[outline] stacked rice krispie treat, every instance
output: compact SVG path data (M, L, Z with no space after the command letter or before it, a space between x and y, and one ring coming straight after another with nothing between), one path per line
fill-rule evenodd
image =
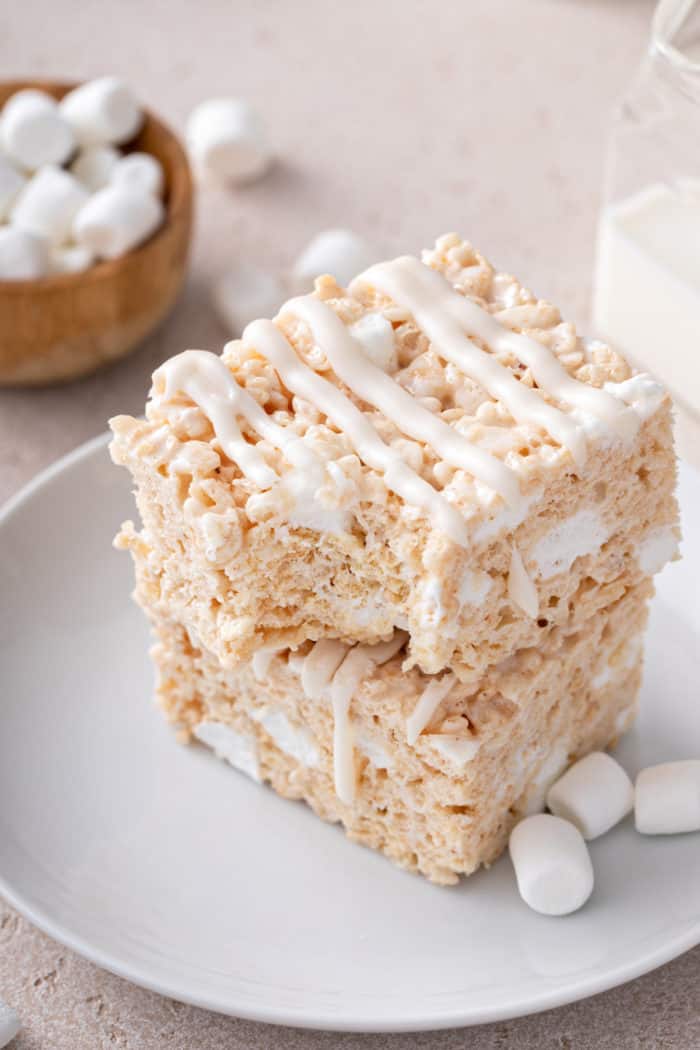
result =
M633 720L641 673L642 639L653 574L677 553L678 533L670 402L663 389L600 342L582 340L556 309L492 266L469 244L448 234L431 251L371 267L343 290L330 276L318 279L313 294L288 301L273 321L255 321L221 355L186 350L156 370L145 419L114 418L112 456L133 474L142 528L125 523L116 544L131 551L136 567L136 598L153 623L158 702L184 737L207 744L234 766L289 798L304 798L323 819L342 822L351 837L444 884L495 859L520 815L542 808L547 787L575 757L612 744Z

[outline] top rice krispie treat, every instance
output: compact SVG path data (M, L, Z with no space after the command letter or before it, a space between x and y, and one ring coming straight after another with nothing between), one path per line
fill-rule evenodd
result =
M450 666L462 680L478 679L486 667L541 639L542 633L601 609L611 581L633 585L675 555L678 534L670 403L662 388L602 343L583 340L551 304L538 299L511 276L497 271L468 243L448 234L419 260L408 256L373 267L342 290L331 277L318 278L314 294L289 301L273 321L256 321L219 356L190 350L168 361L155 372L145 421L123 416L113 419L112 456L134 474L143 528L125 524L119 542L147 561L164 613L182 623L229 667L263 649L276 650L327 637L372 643L389 638L397 627L409 632L408 662L431 674Z

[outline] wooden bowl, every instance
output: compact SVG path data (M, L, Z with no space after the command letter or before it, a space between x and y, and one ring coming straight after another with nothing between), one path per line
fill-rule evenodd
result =
M84 272L20 281L0 281L0 386L37 385L70 379L90 372L125 355L134 348L164 319L174 304L185 277L192 224L193 188L188 161L178 138L148 111L141 132L127 147L152 153L162 164L165 174L165 197L166 213L163 225L145 243L118 259L97 263ZM0 106L20 88L41 88L59 99L75 84L37 81L0 82Z

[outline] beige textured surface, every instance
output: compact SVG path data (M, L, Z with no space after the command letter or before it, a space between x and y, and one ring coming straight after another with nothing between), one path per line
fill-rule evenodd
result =
M358 0L329 16L328 4L210 0L204 4L25 0L0 8L0 69L3 75L86 76L111 71L125 75L162 115L180 127L190 105L211 93L245 92L266 111L283 161L266 182L229 196L212 192L200 202L194 266L185 295L170 322L134 357L102 375L60 390L0 394L0 496L7 496L45 464L99 430L114 411L140 411L147 376L159 360L188 344L218 348L223 336L207 307L207 280L231 257L246 251L263 263L285 263L319 226L343 222L378 238L383 250L415 249L438 229L459 227L508 269L526 274L530 282L572 317L586 318L605 126L612 99L629 79L645 39L650 5L632 0L470 0L438 7L425 3ZM225 1019L161 999L99 970L58 946L0 904L0 995L20 1010L25 1026L16 1050L101 1050L105 1048L196 1050L329 1050L335 1048L469 1050L612 1050L647 1047L689 1050L700 1045L700 949L617 991L545 1015L454 1033L368 1037L300 1032Z

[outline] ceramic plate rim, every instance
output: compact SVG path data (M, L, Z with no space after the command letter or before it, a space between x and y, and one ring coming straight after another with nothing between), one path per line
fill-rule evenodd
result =
M100 967L145 989L203 1009L258 1022L301 1028L361 1033L382 1032L412 1032L458 1028L512 1019L567 1005L612 989L652 971L700 944L700 921L693 923L681 934L632 962L626 963L600 974L578 979L576 986L549 990L517 1000L512 998L502 1007L486 1007L450 1009L439 1015L429 1013L411 1018L362 1016L355 1009L352 1016L341 1016L318 1009L312 1017L302 1008L299 1012L269 1005L257 1008L241 1007L221 996L191 991L179 985L176 978L170 981L154 979L137 965L124 964L115 956L51 918L46 911L32 905L8 882L0 870L0 894L26 919L56 941ZM87 441L43 469L0 507L0 531L14 514L38 492L64 471L104 449L112 435L104 432ZM684 463L684 469L696 473Z

